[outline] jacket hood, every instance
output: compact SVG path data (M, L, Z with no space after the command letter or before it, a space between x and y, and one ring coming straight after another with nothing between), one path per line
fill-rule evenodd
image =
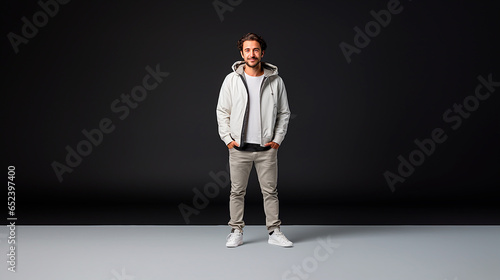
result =
M264 71L264 76L267 77L271 76L279 74L278 73L278 67L272 64L265 62L261 62L262 67ZM243 75L245 62L243 61L236 61L232 66L233 71L240 75Z

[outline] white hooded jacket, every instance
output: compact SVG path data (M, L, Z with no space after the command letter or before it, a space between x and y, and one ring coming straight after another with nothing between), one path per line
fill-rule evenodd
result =
M245 61L236 61L232 67L233 71L225 77L219 95L216 111L218 126L218 132L223 142L227 145L234 140L241 145L248 115L248 92L244 72ZM264 73L264 78L262 82L260 94L261 120L261 146L271 141L281 145L286 133L291 113L289 107L285 86L283 80L278 75L278 68L272 64L261 62Z

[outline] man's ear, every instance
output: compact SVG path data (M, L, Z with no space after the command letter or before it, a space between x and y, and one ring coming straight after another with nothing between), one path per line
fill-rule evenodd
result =
M263 57L265 53L265 51L262 51L262 55L261 56Z
M240 54L243 59L244 57L242 50L241 52L240 50Z

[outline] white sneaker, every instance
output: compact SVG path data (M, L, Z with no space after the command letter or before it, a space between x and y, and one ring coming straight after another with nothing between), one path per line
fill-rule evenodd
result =
M274 245L285 247L292 247L293 245L293 243L286 238L284 234L279 230L281 229L275 229L272 235L269 236L268 243Z
M227 237L226 247L233 248L243 244L243 234L240 229L235 229L233 233L232 231Z

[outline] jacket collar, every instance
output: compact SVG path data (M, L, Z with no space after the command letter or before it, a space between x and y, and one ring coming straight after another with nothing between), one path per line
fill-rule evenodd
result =
M268 77L270 76L277 75L278 73L278 67L272 64L265 62L261 62L263 70L264 70L264 77ZM232 66L233 71L240 75L244 75L244 68L245 62L243 61L236 61Z

